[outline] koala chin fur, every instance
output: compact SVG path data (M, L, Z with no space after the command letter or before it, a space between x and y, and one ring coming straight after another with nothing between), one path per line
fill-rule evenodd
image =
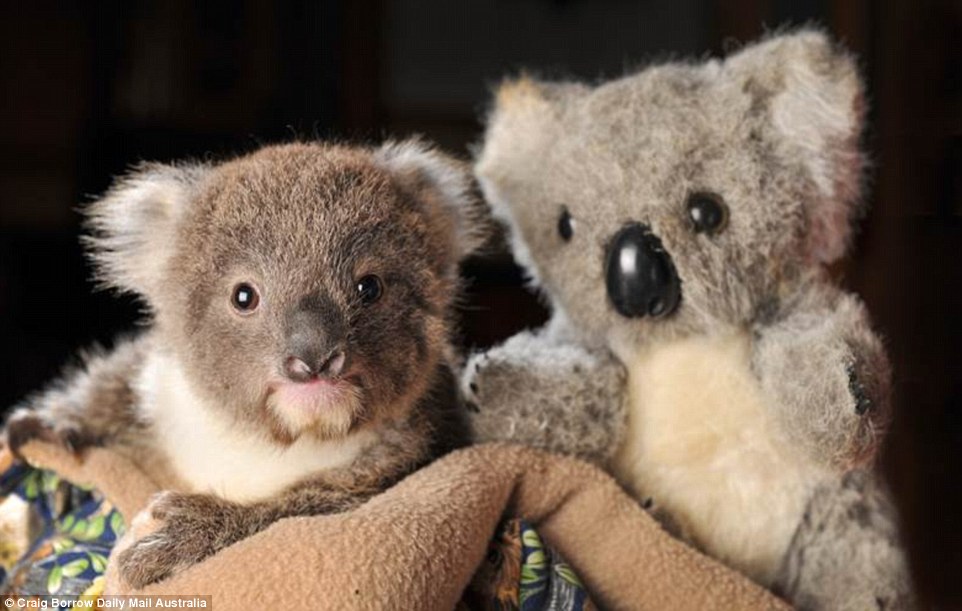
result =
M310 435L302 436L280 452L277 444L258 430L236 425L192 390L179 362L167 355L155 353L148 356L140 376L136 383L141 397L143 414L151 423L161 453L170 460L174 471L188 490L211 492L227 500L238 502L262 501L279 495L283 490L317 472L347 466L363 451L379 441L377 433L369 430L350 433L338 439L322 440Z

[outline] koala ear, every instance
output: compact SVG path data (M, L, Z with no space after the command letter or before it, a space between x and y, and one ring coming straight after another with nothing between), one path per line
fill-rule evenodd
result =
M438 239L445 240L449 236L455 237L450 246L456 260L460 260L478 251L488 237L483 206L470 172L468 164L440 152L417 138L399 142L386 142L374 154L376 162L393 175L401 186L426 206Z
M88 234L84 241L95 267L97 279L104 285L143 296L149 295L161 276L164 266L173 253L175 230L187 207L192 191L210 168L202 165L168 165L152 163L141 165L125 177L117 181L104 197L88 206L85 211Z
M861 194L862 178L865 161L859 145L865 105L863 88L853 57L835 47L829 37L818 31L802 31L794 34L779 36L747 48L730 58L726 63L729 68L743 77L743 88L752 95L766 100L773 127L788 158L800 159L817 189L809 211L808 250L813 259L828 264L843 255L848 245L852 225Z

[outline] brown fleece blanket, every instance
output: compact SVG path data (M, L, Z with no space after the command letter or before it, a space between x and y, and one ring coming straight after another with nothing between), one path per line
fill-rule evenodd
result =
M354 511L343 514L287 519L142 592L131 591L108 564L106 594L211 594L214 609L241 608L269 602L273 608L352 608L453 609L484 557L491 536L504 515L524 517L573 566L594 601L604 609L783 609L784 603L750 581L666 534L659 525L606 474L586 463L526 448L489 444L458 451L417 472ZM32 464L52 469L68 480L97 486L133 526L113 551L115 555L152 527L147 520L133 520L158 487L126 459L105 449L91 450L81 462L60 448L33 441L22 450Z

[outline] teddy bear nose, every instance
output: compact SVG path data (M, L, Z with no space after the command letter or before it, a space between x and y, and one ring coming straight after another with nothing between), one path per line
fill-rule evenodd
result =
M615 309L623 316L633 318L648 316L658 318L670 315L676 309L681 297L680 281L669 253L665 250L661 241L646 224L632 223L622 228L613 238L606 253L605 269L607 293Z

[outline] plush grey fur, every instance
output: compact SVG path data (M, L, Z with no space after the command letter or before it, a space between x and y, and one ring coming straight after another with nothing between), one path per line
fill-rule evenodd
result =
M853 611L865 609L905 609L913 606L905 556L900 546L894 509L885 490L866 471L852 471L839 482L827 484L816 490L780 572L780 592L801 608L821 608L826 606L825 601L833 601L831 608L840 611ZM865 575L890 575L890 580L878 580L873 589L865 588Z
M758 328L752 365L792 441L829 467L842 469L861 464L872 457L880 442L886 422L866 416L871 412L888 413L890 367L881 342L868 326L866 308L857 298L826 285L816 285L798 295L798 302L786 304L775 320Z
M526 444L544 449L564 452L606 462L617 447L624 424L625 371L623 365L608 353L588 350L579 343L560 341L551 328L535 332L523 332L487 352L472 355L465 367L483 376L483 387L471 381L465 391L478 402L468 406L476 411L473 421L476 439L523 439ZM476 407L483 404L483 411Z
M475 170L495 215L509 227L514 255L553 307L554 319L544 331L517 337L469 362L461 386L478 408L473 420L478 439L508 439L570 453L605 464L641 499L657 481L656 503L692 542L780 591L803 608L854 608L869 600L888 608L908 605L908 582L891 520L870 484L872 462L889 420L889 364L860 300L830 284L824 267L845 253L859 209L864 157L858 146L863 117L863 93L854 60L817 31L803 31L764 40L722 60L657 65L599 86L540 82L525 76L500 87ZM644 379L639 368L662 348L723 344L727 337L747 342L744 369L751 381L746 396L760 397L762 432L724 429L725 419L740 412L712 391L707 375L671 383L690 399L659 413L680 425L643 442L645 408L637 397L662 381ZM681 305L666 318L628 318L618 313L606 294L604 254L615 233L629 222L645 223L659 237L681 280ZM682 481L705 481L708 508L749 506L748 524L774 516L782 541L759 553L718 518L703 516ZM766 458L741 457L744 472L727 462L742 446L776 453L795 478L784 494L798 500L775 508L785 496L756 477ZM727 224L715 234L695 232L685 202L698 191L716 194L728 208ZM624 473L625 456L664 458L648 446L668 446L676 433L691 458L663 464L630 464L645 477ZM827 557L853 557L866 549L885 549L887 560L832 564ZM879 519L848 519L831 508L862 506ZM612 353L627 369L627 377L597 371L612 362ZM567 240L557 229L564 210L572 217L573 234ZM761 527L754 539L777 536ZM574 373L573 360L583 362L581 375ZM719 409L705 416L705 404Z

